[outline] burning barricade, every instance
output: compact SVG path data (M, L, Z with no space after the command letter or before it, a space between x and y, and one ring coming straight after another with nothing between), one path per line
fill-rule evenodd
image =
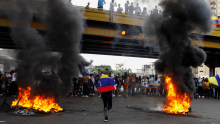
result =
M33 115L35 113L52 113L56 112L63 111L63 108L62 108L57 104L55 99L53 98L55 97L48 97L37 95L32 97L30 91L31 91L31 87L28 87L26 91L26 89L19 88L19 93L18 98L13 101L12 102L11 107L14 108L15 108L14 114L25 115Z
M176 87L175 86L173 82L171 77L166 76L165 79L165 84L166 82L168 92L167 97L167 101L165 102L164 111L168 112L166 113L182 114L187 114L185 113L189 112L189 110L191 103L190 94L185 93L183 94L180 92L177 91L180 90Z

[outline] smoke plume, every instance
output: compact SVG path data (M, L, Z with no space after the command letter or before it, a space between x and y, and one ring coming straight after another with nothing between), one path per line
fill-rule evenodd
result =
M30 23L33 18L32 9L40 8L35 6L36 0L6 0L8 1L3 1L4 11L8 18L12 21L11 26L11 37L14 42L21 50L18 51L16 57L17 59L21 60L16 70L17 74L17 81L20 87L25 88L31 85L32 89L36 88L37 93L41 93L56 96L60 95L65 94L70 91L70 88L72 88L72 78L78 75L80 70L91 63L85 61L83 57L79 55L80 51L79 46L81 38L83 31L83 25L82 16L80 12L79 8L75 7L71 5L68 5L61 0L49 0L46 3L46 7L47 13L42 21L48 26L48 30L45 37L42 37L37 30L30 27ZM57 70L57 75L54 71L52 74L53 75L45 76L42 71L45 70L50 70L48 71ZM49 48L46 45L47 42L54 43L53 48ZM57 51L60 55L52 53L52 49ZM38 16L41 17L43 16L39 15L43 12L39 10ZM81 65L80 69L78 65ZM59 77L61 80L60 82Z
M145 21L145 25L143 29L145 39L150 39L151 42L156 42L159 46L159 54L160 52L159 60L155 64L155 69L157 73L172 76L174 82L177 87L180 87L180 92L185 93L187 92L191 94L194 90L193 76L192 72L191 67L197 67L204 63L206 59L206 53L201 49L197 47L192 45L192 41L189 37L190 32L195 32L203 34L211 33L212 29L212 22L211 17L213 13L208 3L204 0L162 0L159 4L163 10L162 14L153 14L148 17Z

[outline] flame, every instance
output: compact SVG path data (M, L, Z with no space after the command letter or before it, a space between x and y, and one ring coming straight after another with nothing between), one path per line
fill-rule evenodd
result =
M63 109L56 103L54 98L53 97L49 97L45 98L44 96L40 96L38 95L33 98L34 99L29 99L30 95L31 95L30 90L31 92L31 87L28 87L26 91L26 89L23 89L19 87L18 90L19 88L19 93L18 98L13 101L12 102L11 106L13 107L17 105L17 104L23 107L34 109L40 111L48 112L52 110L56 112L63 111ZM20 99L20 101L18 100ZM18 102L19 101L19 104Z
M164 110L168 113L182 114L186 114L189 110L191 104L191 100L190 97L188 97L187 93L181 94L182 93L178 92L178 88L174 87L172 80L172 78L167 76L165 80L165 82L167 86L168 91L167 98L168 102L167 100L164 107Z

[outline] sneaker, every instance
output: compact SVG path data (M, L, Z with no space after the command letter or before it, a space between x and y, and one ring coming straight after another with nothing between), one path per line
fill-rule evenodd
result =
M95 93L93 93L93 96L95 96Z
M84 97L88 98L90 96L87 95Z
M73 97L73 95L69 96L72 97Z
M126 98L128 98L128 96L126 95L123 96Z
M101 95L97 96L100 97L101 97Z
M79 96L77 95L76 95L74 96Z
M109 121L108 120L108 117L105 117L104 123L105 122Z
M204 96L201 97L204 98Z
M78 93L77 93L78 95L80 94Z
M104 117L108 117L108 108L106 106L104 109Z
M93 94L90 93L89 95L91 96Z
M81 94L82 95L83 95L82 91Z
M199 97L200 99L200 94Z
M85 97L83 94L81 97Z
M118 95L119 98L121 95Z
M3 94L0 94L0 96L3 96Z

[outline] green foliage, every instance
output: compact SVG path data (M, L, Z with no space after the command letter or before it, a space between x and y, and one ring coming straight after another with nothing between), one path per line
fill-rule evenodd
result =
M98 71L100 68L101 73L103 73L107 67L111 72L112 70L111 66L107 65L101 65L99 66L95 66L95 69L91 71Z
M118 75L119 72L122 77L126 71L127 73L128 71L128 69L124 69L123 65L124 66L123 64L116 64L116 70L113 70L111 66L109 65L105 65L95 66L95 69L91 71L98 71L100 68L100 70L102 74L104 72L107 67L111 72L112 73L115 75ZM137 74L133 72L132 71L130 68L129 75L130 76L133 74Z

